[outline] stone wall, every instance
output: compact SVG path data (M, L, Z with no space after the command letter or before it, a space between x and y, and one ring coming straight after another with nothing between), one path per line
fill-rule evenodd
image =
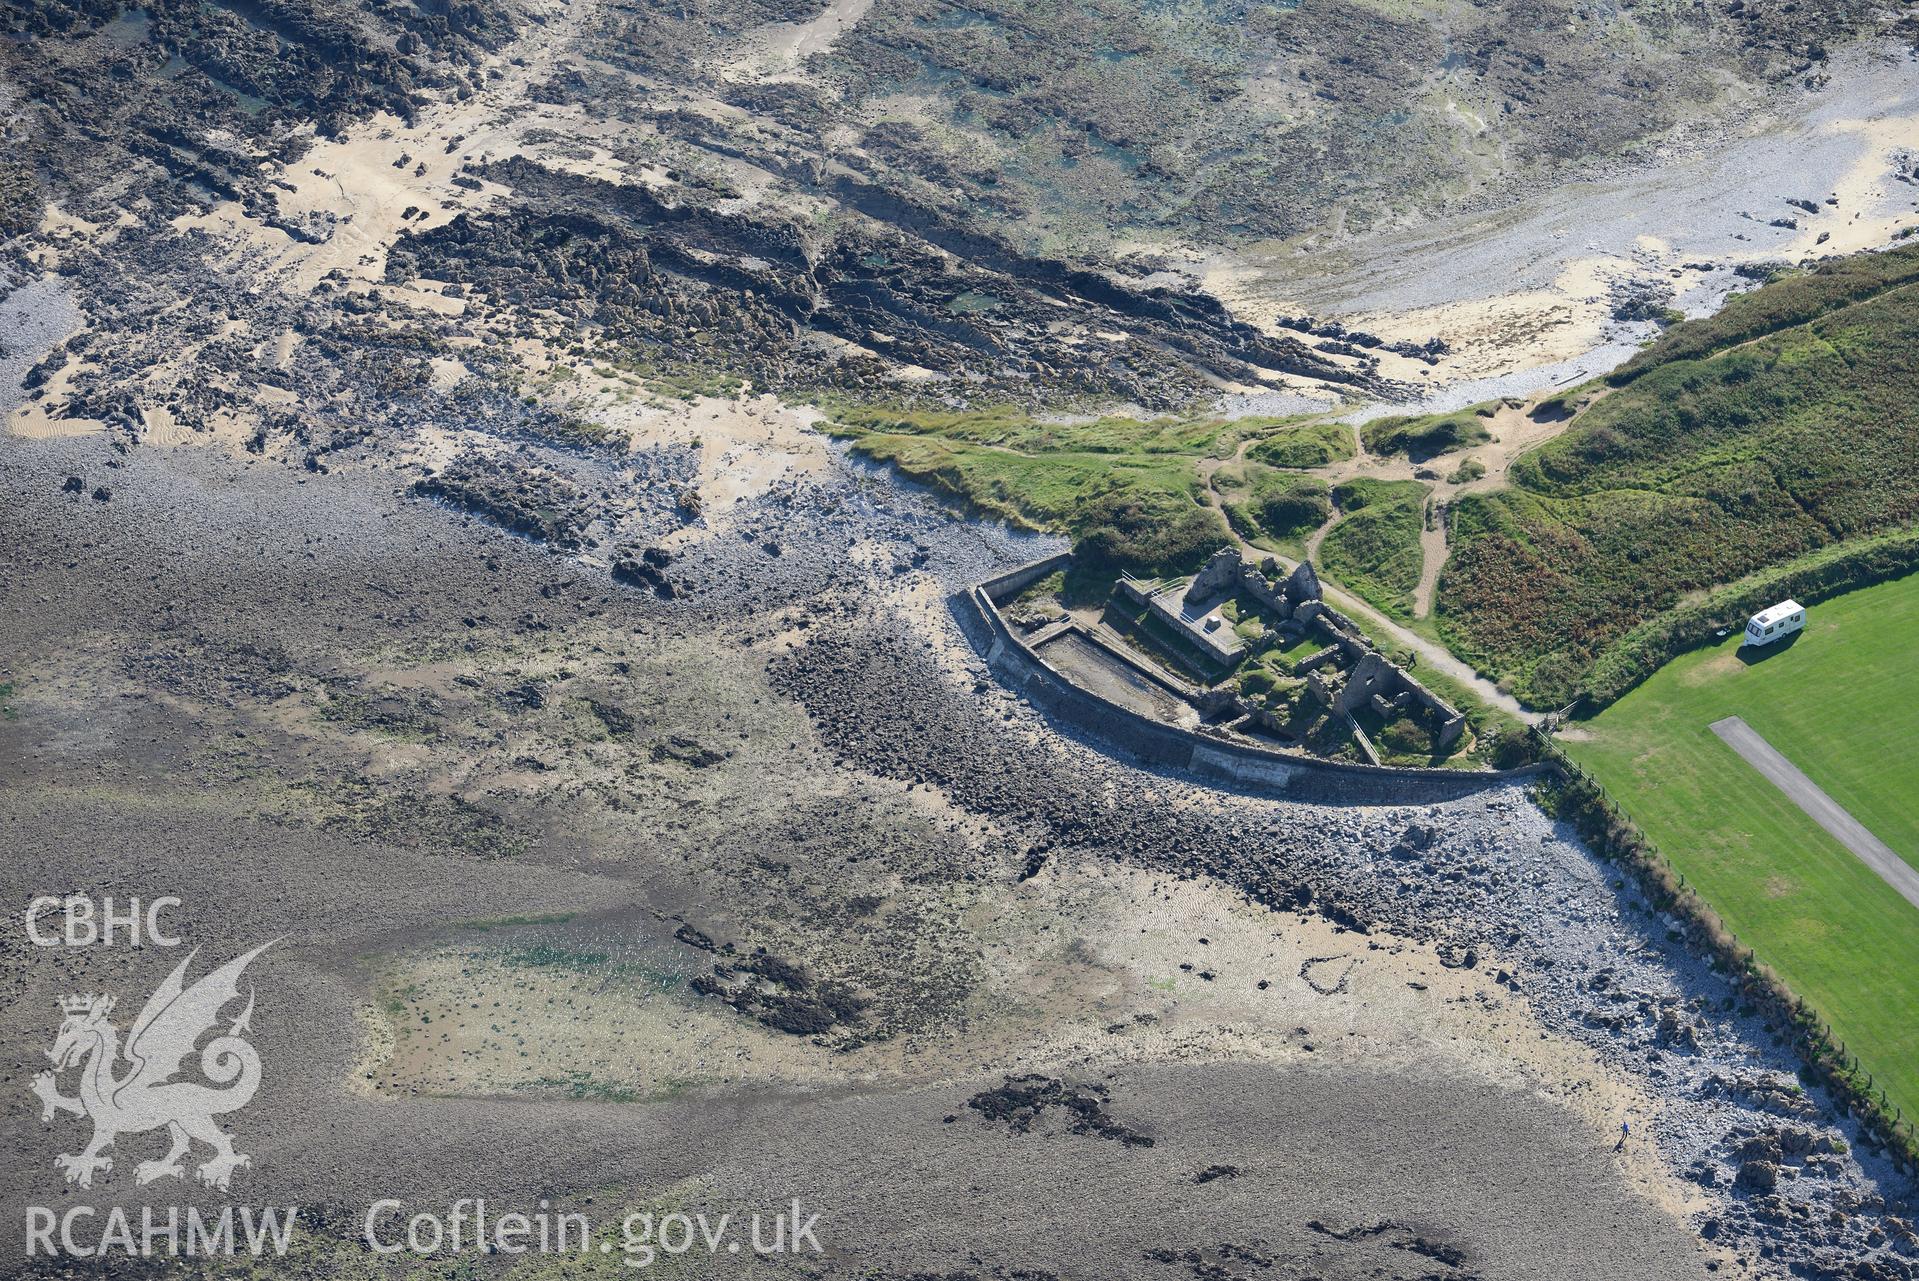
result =
M982 582L974 589L984 593L996 607L1052 573L1070 565L1074 556L1069 550L1038 560Z
M1109 658L1184 701L1196 705L1207 692L1178 679L1168 672L1157 669L1109 643L1095 632L1074 623L1066 625L1074 631L1088 644L1096 648ZM1038 647L1029 641L1026 647L1035 651Z
M1339 646L1351 666L1338 688L1323 679L1313 693L1330 708L1348 714L1370 704L1384 713L1389 708L1403 711L1409 703L1416 705L1431 723L1438 749L1449 747L1464 734L1466 716L1431 691L1405 669L1385 658L1365 641L1356 622L1317 600L1301 608L1298 614Z
M1184 595L1184 601L1195 605L1236 587L1244 563L1236 549L1225 547L1215 552L1192 580Z

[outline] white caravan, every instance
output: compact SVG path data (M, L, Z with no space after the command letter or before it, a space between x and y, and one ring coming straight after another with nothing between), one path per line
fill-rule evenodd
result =
M1772 643L1787 635L1804 629L1805 609L1795 601L1787 600L1752 615L1746 626L1742 644L1759 646Z

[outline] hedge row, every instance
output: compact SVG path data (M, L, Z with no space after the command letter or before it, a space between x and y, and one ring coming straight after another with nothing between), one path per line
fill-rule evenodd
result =
M1846 592L1919 571L1919 530L1904 530L1836 545L1752 575L1715 591L1699 601L1672 609L1632 629L1597 658L1580 709L1586 715L1609 705L1681 653L1715 642L1720 631L1742 628L1749 614L1787 597L1808 605Z
M1517 697L1535 706L1554 707L1618 682L1595 680L1595 667L1635 626L1684 607L1692 599L1854 539L1911 528L1919 521L1919 463L1913 405L1919 398L1919 286L1914 284L1707 361L1683 361L1660 368L1590 407L1565 433L1514 461L1509 488L1461 496L1453 505L1452 543L1438 601L1441 631L1461 656L1504 679Z

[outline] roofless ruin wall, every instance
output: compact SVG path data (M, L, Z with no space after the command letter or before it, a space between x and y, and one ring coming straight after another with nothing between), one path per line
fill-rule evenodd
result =
M1232 742L1156 721L1085 690L1051 667L1016 635L996 607L1039 580L1071 563L1071 553L1060 553L979 583L953 597L952 610L970 641L1000 679L1062 722L1072 725L1148 765L1190 774L1200 781L1287 799L1336 804L1426 804L1449 800L1539 774L1550 767L1537 764L1510 771L1472 771L1364 765L1332 761Z

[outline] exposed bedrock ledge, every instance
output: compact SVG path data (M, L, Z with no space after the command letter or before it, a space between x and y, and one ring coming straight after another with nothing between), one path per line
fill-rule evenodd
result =
M1261 332L1206 294L1132 285L1093 265L1029 257L990 237L964 230L891 194L859 186L833 194L866 217L848 221L829 244L813 245L776 211L733 211L557 170L517 156L471 170L514 191L511 208L458 218L439 228L402 237L387 267L391 280L421 274L478 287L509 303L546 299L617 336L678 342L681 322L708 335L745 331L729 354L765 385L798 385L817 362L801 339L809 331L880 351L883 359L991 385L997 394L1060 392L1114 396L1157 408L1174 408L1204 396L1218 379L1256 384L1272 370L1382 396L1400 390L1379 376L1371 356L1355 367L1329 359L1294 337ZM1068 329L1126 332L1132 341L1109 348L1094 362ZM989 300L982 314L954 304L964 298Z

